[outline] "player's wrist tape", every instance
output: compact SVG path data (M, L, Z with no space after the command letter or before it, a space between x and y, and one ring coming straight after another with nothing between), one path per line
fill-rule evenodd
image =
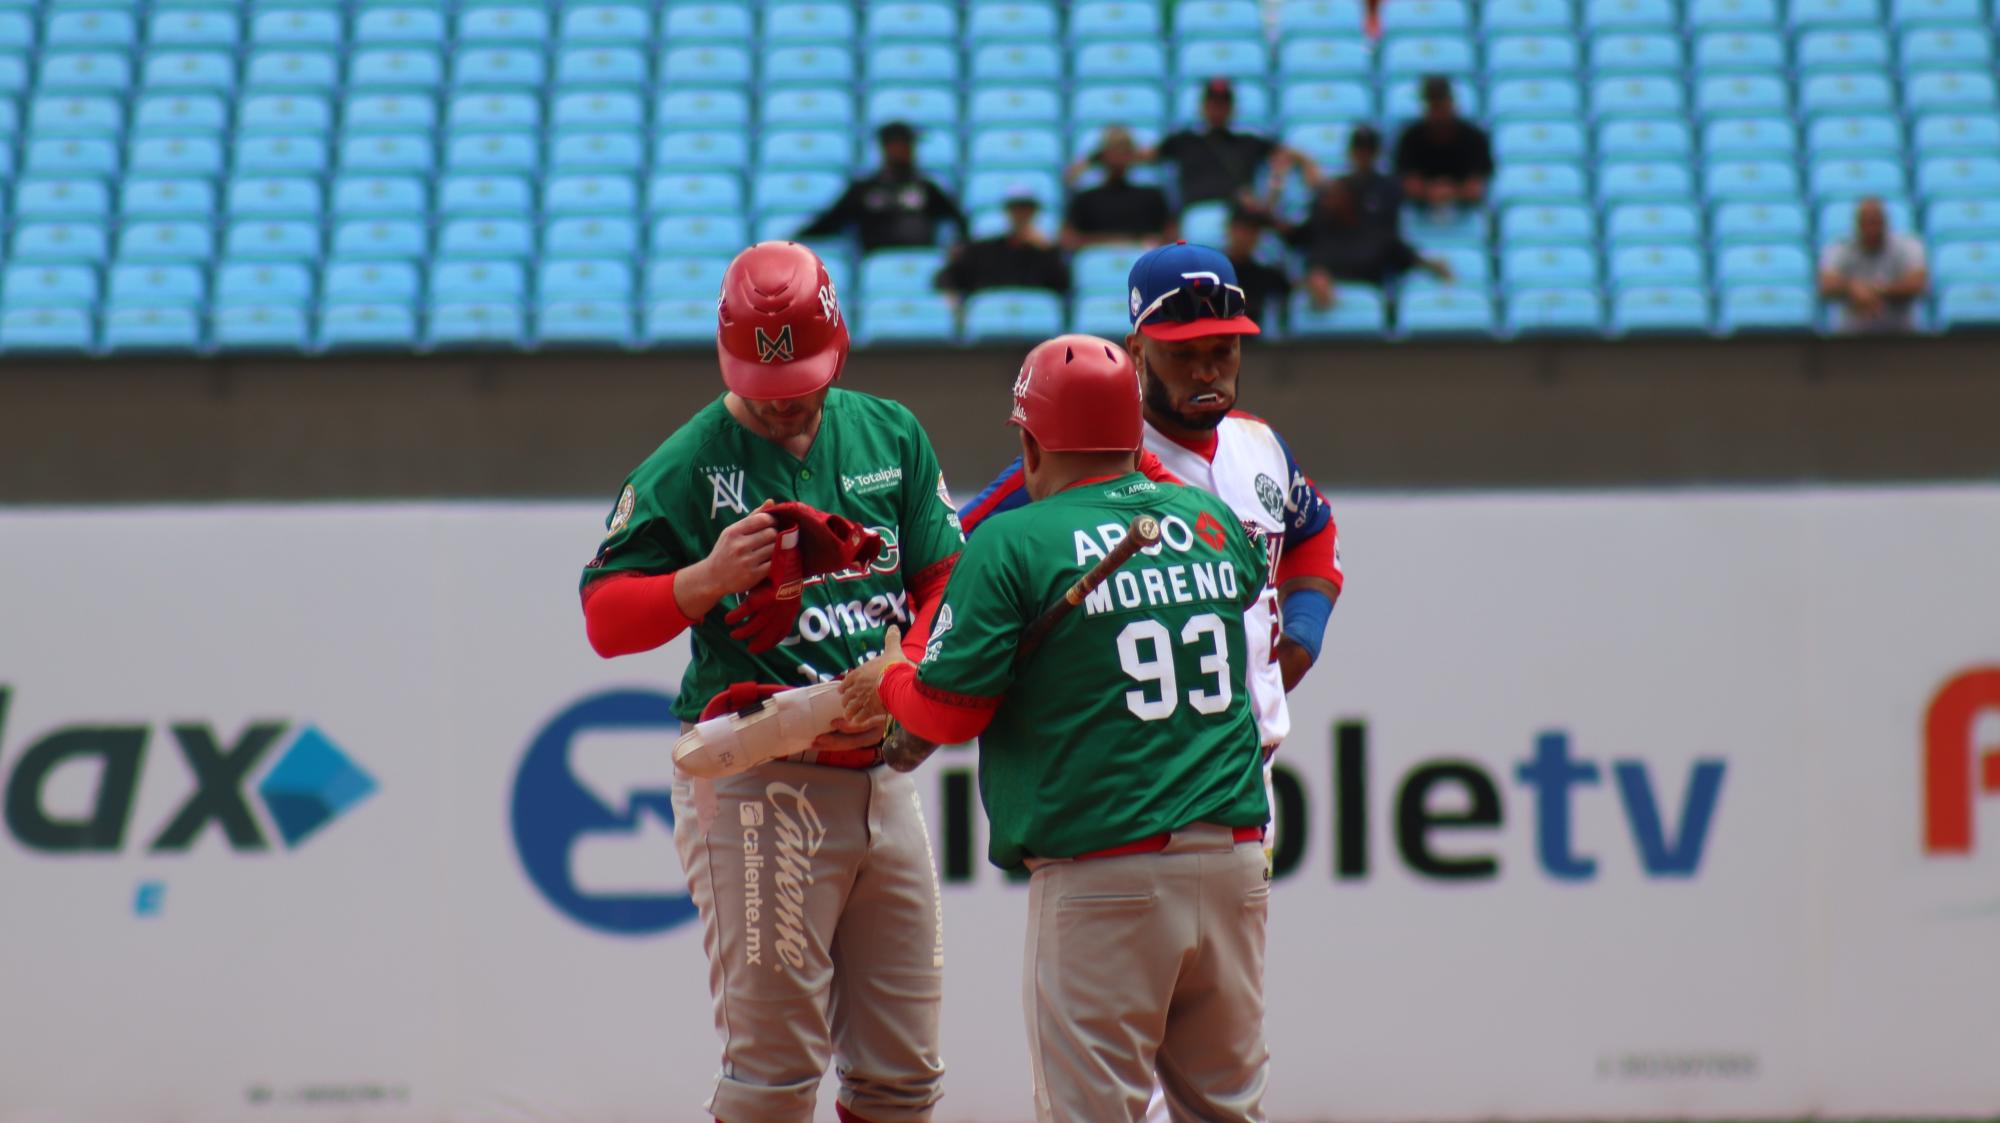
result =
M1312 660L1316 662L1320 654L1324 634L1333 606L1333 601L1318 589L1296 589L1285 597L1282 603L1283 636L1298 644L1307 651Z

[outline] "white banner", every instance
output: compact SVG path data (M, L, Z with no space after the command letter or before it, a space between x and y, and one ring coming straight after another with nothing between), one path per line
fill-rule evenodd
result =
M1281 787L1284 835L1270 934L1271 1114L1279 1120L1993 1114L2000 1086L2000 487L1878 490L1351 499L1338 506L1352 588L1335 613L1324 659L1297 694ZM603 523L595 504L15 511L0 520L0 1122L697 1120L716 1065L700 939L670 842L666 709L686 648L606 663L585 645L574 587ZM947 750L919 774L947 884L946 1097L938 1119L1019 1123L1030 1116L1018 981L1026 893L986 864L969 750Z

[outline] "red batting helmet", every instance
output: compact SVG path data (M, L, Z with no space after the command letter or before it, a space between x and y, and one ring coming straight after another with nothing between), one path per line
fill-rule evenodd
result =
M1075 334L1056 337L1031 349L1013 386L1014 404L1010 422L1021 426L1046 450L1068 452L1129 452L1138 449L1142 441L1141 386L1133 362L1123 347L1090 335Z
M804 396L825 387L838 377L849 352L849 336L833 285L821 260L806 246L789 242L762 242L739 253L726 270L718 304L718 357L724 383L742 399L769 400Z

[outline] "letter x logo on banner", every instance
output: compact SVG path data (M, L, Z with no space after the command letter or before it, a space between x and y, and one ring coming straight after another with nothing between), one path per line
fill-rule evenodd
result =
M761 363L788 362L792 360L794 355L794 347L792 331L790 325L785 325L779 331L775 339L767 335L762 327L755 328L755 341L759 359Z

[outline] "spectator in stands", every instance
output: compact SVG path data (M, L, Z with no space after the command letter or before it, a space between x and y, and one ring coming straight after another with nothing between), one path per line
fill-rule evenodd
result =
M936 183L920 174L914 161L915 130L904 122L889 122L877 131L882 166L873 174L852 181L839 200L795 235L801 239L839 234L853 226L863 253L894 247L925 247L937 244L939 223L949 223L956 227L961 241L968 236L968 224L956 201Z
M1045 289L1067 295L1071 282L1069 269L1062 255L1036 227L1041 203L1028 187L1011 187L1003 205L1010 229L1004 234L957 247L948 265L939 273L936 286L961 298L986 289L999 288Z
M1072 185L1094 164L1105 171L1103 183L1075 194L1069 204L1061 240L1068 249L1108 242L1133 242L1154 246L1176 238L1177 225L1163 189L1129 182L1128 173L1140 153L1128 129L1115 125L1105 128L1097 150L1069 166L1065 180Z
M1233 86L1228 78L1217 77L1207 81L1201 102L1203 130L1182 129L1167 136L1157 146L1139 153L1140 162L1168 160L1177 164L1180 206L1217 200L1270 210L1291 168L1298 165L1309 178L1317 174L1308 158L1264 136L1234 130L1231 126L1235 106ZM1270 171L1266 197L1260 201L1253 192L1258 171L1268 162Z
M1890 232L1882 200L1870 196L1857 203L1854 236L1828 245L1820 261L1819 289L1823 297L1840 305L1839 330L1853 332L1888 332L1914 330L1914 304L1929 288L1925 246L1914 236Z
M1423 117L1406 127L1398 142L1393 163L1396 176L1401 180L1403 193L1411 202L1439 209L1481 204L1495 167L1487 133L1458 115L1450 80L1441 74L1424 77L1421 88L1425 111Z
M1235 270L1246 300L1246 313L1252 321L1269 328L1275 321L1265 318L1284 306L1292 288L1290 279L1283 270L1258 259L1256 255L1262 236L1272 223L1267 215L1238 206L1233 209L1229 218L1225 251Z
M1308 268L1304 285L1314 308L1328 310L1336 304L1335 281L1386 285L1412 268L1420 268L1445 281L1451 280L1451 271L1444 261L1424 258L1402 238L1393 207L1386 214L1364 211L1363 194L1370 186L1352 174L1323 181L1304 222L1285 230L1286 242L1303 251Z

